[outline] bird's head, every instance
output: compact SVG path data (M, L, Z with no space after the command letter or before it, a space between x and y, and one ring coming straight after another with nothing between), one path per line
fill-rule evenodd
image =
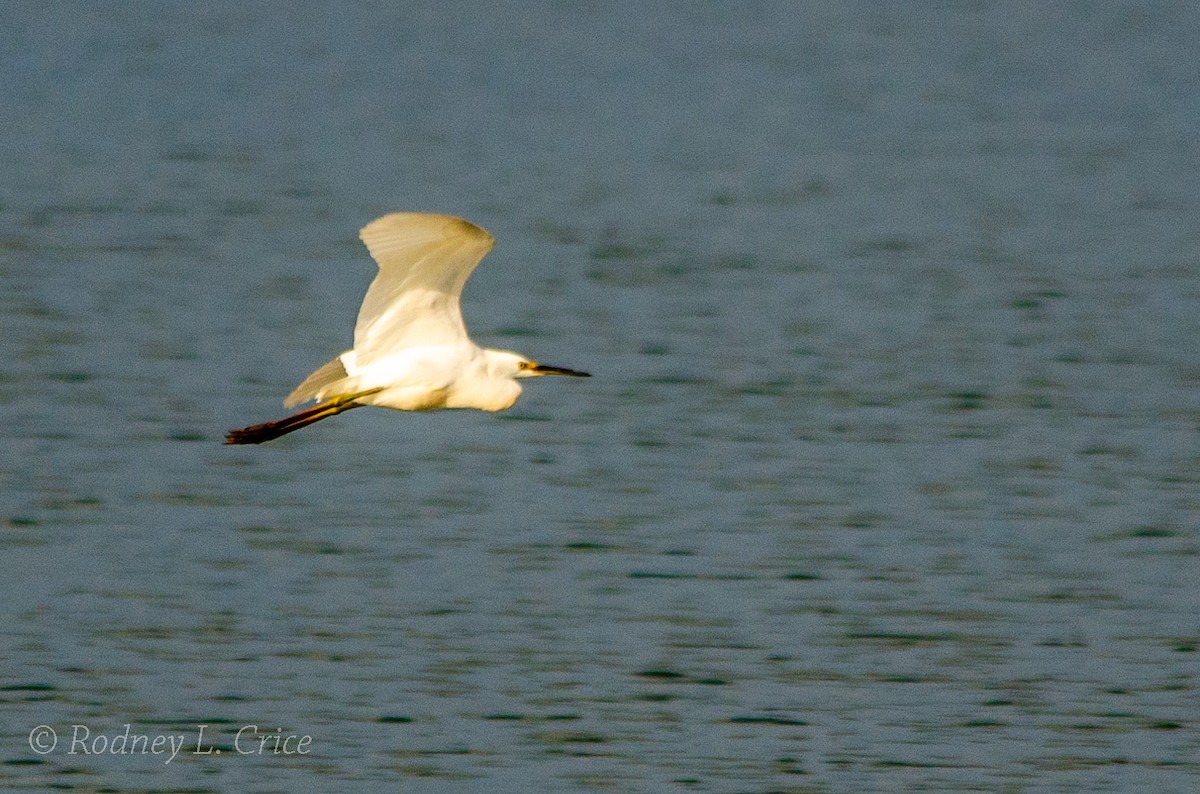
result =
M487 350L489 368L495 376L517 379L548 375L559 375L575 377L590 377L590 373L559 367L541 364L534 362L519 354L511 351Z

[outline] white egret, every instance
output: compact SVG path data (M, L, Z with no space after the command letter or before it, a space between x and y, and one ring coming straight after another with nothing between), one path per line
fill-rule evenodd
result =
M359 234L380 269L365 295L354 330L354 347L316 370L287 396L284 405L290 407L311 399L319 401L315 406L279 420L229 431L225 444L255 444L268 441L352 408L370 405L409 412L464 407L496 412L511 407L523 391L518 379L546 375L589 377L588 373L536 363L515 352L480 348L469 338L460 312L460 296L468 277L495 242L487 231L465 220L450 216L416 213L392 213L370 222Z

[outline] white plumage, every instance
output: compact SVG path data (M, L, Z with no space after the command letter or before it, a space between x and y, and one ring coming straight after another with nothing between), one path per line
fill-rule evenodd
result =
M446 408L474 408L489 411L503 410L514 404L522 391L517 379L550 374L587 377L588 373L538 364L514 352L480 348L469 338L460 310L460 297L468 277L495 243L490 233L463 219L443 215L395 212L377 219L361 229L360 236L380 268L359 309L354 335L354 347L316 370L286 397L285 406L293 406L311 399L319 400L315 407L276 421L231 431L226 438L227 444L247 444L267 441L348 409L369 405L410 411Z

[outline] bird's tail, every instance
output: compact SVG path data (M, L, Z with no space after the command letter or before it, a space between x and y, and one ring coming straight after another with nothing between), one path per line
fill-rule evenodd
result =
M226 445L257 444L269 441L336 414L365 405L356 401L361 397L378 392L382 389L372 389L354 394L332 398L305 410L281 419L229 431L225 439Z

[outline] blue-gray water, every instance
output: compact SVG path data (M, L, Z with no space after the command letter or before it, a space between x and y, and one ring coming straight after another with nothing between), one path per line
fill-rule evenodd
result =
M8 790L302 791L1193 791L1200 787L1200 408L1199 13L1187 3L170 4L12 3L0 28L0 435L4 449L0 504L0 788ZM374 267L354 236L364 222L393 209L451 212L485 225L500 241L466 289L465 316L480 341L595 374L590 381L538 380L508 414L352 412L261 448L223 448L225 429L281 416L281 396L350 341L354 314ZM180 755L90 751L129 745L131 735L184 738ZM295 737L279 754L243 732Z

